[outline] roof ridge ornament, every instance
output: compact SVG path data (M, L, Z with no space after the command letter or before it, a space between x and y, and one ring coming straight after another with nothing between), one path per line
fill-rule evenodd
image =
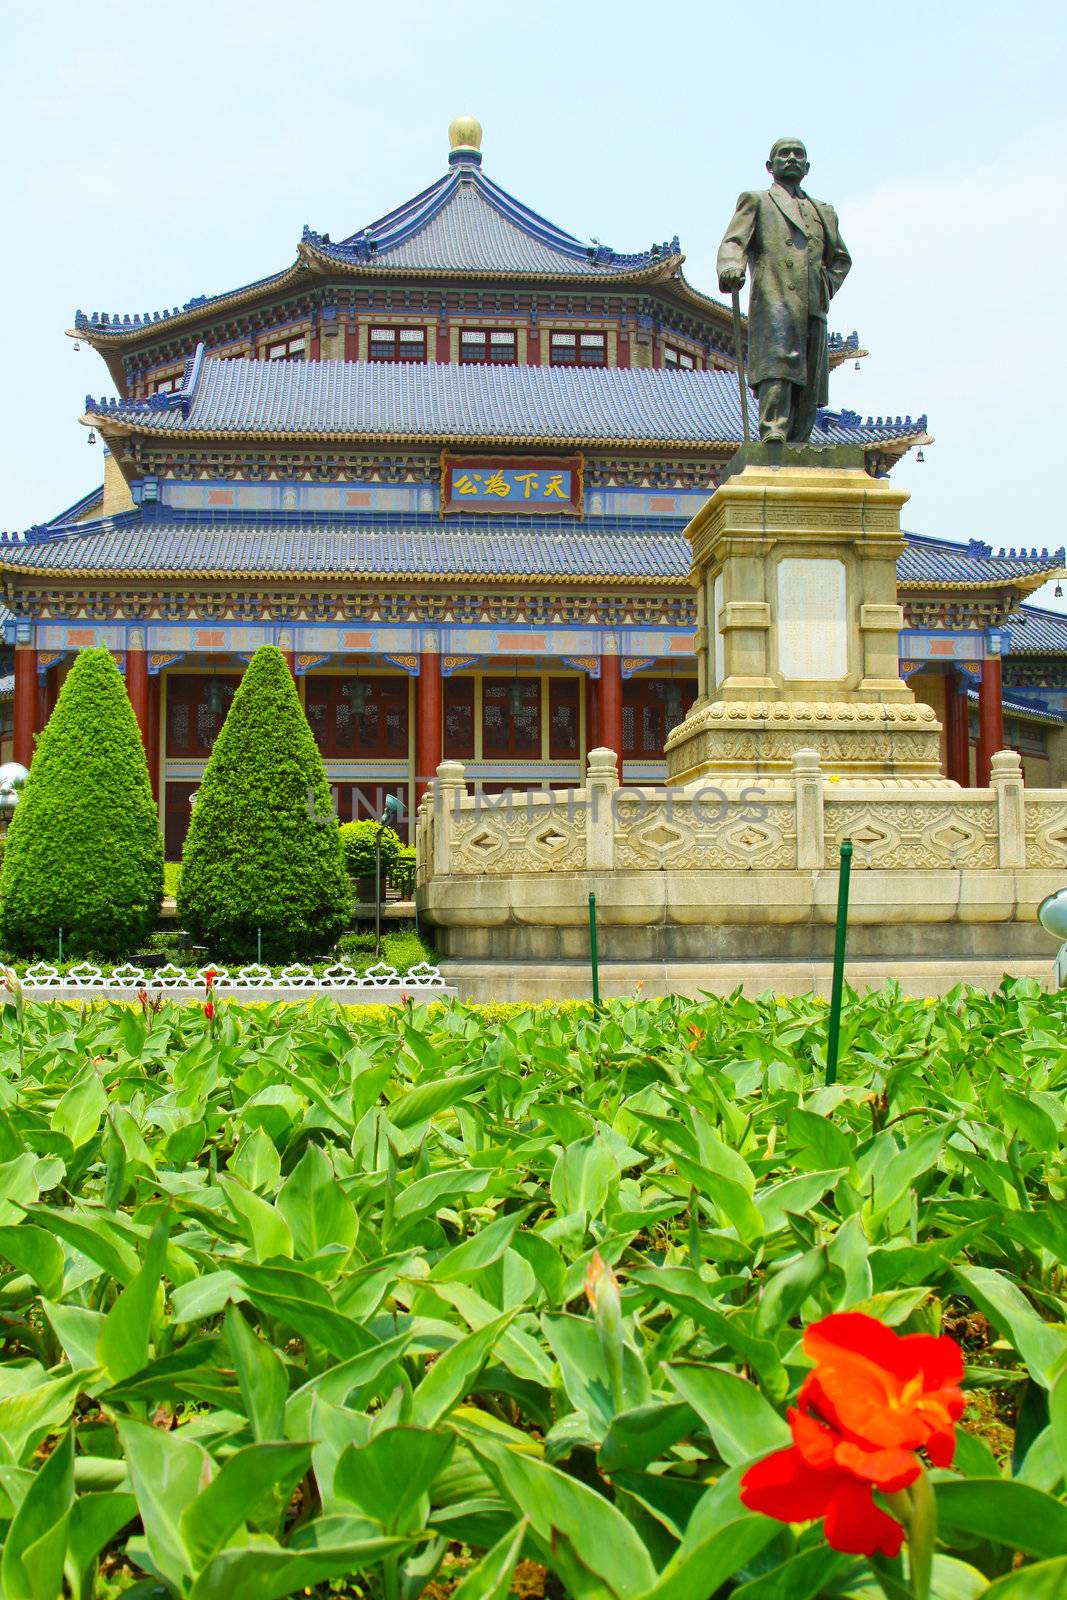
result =
M481 165L481 145L483 133L482 126L477 118L469 114L460 114L449 124L448 134L450 147L449 166L465 165L477 167Z

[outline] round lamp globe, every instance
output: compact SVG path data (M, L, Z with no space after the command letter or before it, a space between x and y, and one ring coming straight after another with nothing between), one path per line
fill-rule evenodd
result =
M1038 909L1038 919L1045 930L1054 937L1060 940L1067 940L1067 887L1046 897L1041 903Z

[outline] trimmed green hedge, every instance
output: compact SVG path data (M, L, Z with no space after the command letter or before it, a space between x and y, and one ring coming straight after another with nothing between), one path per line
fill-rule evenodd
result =
M77 654L47 727L39 738L31 773L11 820L0 877L0 938L8 949L24 955L57 953L60 927L66 952L73 956L91 951L120 958L137 949L158 918L163 886L163 848L143 745L124 682L108 649L96 647Z
M345 854L347 872L351 878L374 877L376 842L380 830L381 836L381 871L384 891L385 881L396 862L401 847L399 839L394 830L371 819L347 822L340 826L340 834Z
M273 646L263 646L249 664L212 751L194 805L182 859L177 905L179 921L220 960L250 959L257 954L257 928L261 929L265 962L310 958L329 949L347 923L351 897L339 830L326 773L283 653Z

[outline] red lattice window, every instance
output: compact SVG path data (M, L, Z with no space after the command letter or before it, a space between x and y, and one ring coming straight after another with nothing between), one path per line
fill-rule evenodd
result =
M448 677L443 682L443 752L446 759L456 760L473 759L475 752L475 681L470 678Z
M551 678L549 682L549 753L552 760L563 760L578 756L580 747L580 697L583 680L575 678Z
M302 361L307 358L307 338L303 334L283 339L271 341L266 345L264 354L266 360L295 360Z
M395 757L406 760L408 749L408 680L406 676L315 676L306 678L305 712L320 752L327 757Z
M541 688L539 678L483 679L483 755L486 759L503 758L541 758Z
M476 363L487 364L515 364L517 359L517 338L514 330L475 330L463 328L460 332L460 361L464 364Z
M369 341L369 357L371 361L406 362L424 363L426 359L426 334L423 328L384 326L375 326L370 328Z
M569 330L556 330L550 334L550 364L556 366L604 367L607 361L606 336L604 332L581 332Z
M684 718L696 697L696 681L692 679L631 678L623 684L623 755L638 759L662 759L667 735Z
M166 683L166 752L169 757L207 757L222 726L241 678L235 675L177 674L168 676Z

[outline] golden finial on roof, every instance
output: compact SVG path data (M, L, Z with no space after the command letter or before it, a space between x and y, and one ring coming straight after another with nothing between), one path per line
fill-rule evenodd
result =
M451 123L448 130L450 146L452 150L467 150L480 151L482 136L482 126L476 118L468 114L463 114L455 118Z

